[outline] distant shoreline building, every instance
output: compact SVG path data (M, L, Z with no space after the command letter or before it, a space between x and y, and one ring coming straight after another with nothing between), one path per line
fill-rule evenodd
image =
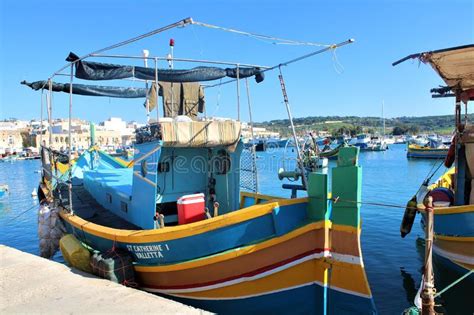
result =
M280 133L278 132L270 131L263 127L253 127L254 136L257 138L280 138ZM250 126L248 123L242 122L241 127L241 133L244 138L252 138L252 134Z
M8 155L22 152L28 147L40 148L42 142L56 150L63 151L67 150L69 146L69 120L65 119L57 119L53 121L51 128L52 133L51 137L52 143L49 143L50 137L49 133L50 129L47 121L43 121L43 128L41 128L41 122L34 120L30 121L10 120L0 122L0 155ZM112 117L96 125L95 138L96 144L105 150L113 150L124 147L131 146L135 138L135 129L143 125L133 122L128 123L117 117ZM89 149L91 139L90 132L90 123L86 121L77 119L72 119L71 126L71 146L74 151Z

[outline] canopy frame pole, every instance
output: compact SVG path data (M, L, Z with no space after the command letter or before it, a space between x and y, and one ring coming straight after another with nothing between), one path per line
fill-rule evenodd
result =
M40 144L39 148L41 149L43 144L43 121L44 103L44 98L43 100L44 94L44 89L41 89L41 105L40 122Z
M69 203L69 213L74 214L72 202L72 134L71 130L72 126L72 113L73 95L72 90L73 92L73 87L74 67L71 62L70 69L70 83L69 90L70 88L69 95L69 113L68 126L69 124L68 131L68 140L69 138L68 145L68 183Z
M175 115L174 98L174 85L172 81L170 85L171 87L171 115L174 119ZM174 45L169 45L170 49L170 51L168 55L169 59L168 60L169 69L173 69L174 67L173 61L172 61L174 54ZM178 114L179 112L179 107L178 109ZM166 107L166 104L165 105Z
M269 71L275 70L277 68L281 68L281 66L287 66L291 64L311 57L325 52L334 49L350 44L354 43L356 41L353 39L349 39L347 40L330 46L299 57L279 64L274 66L268 67L260 71L263 73ZM233 79L220 83L206 86L205 88L210 88L227 84L234 82L234 81L238 79Z
M281 69L281 67L279 67L279 78L285 104L288 116L290 123L293 136L295 143L295 147L297 154L297 161L300 169L303 187L307 190L307 182L304 165L299 146L295 128L294 125L289 102L288 97L286 91L285 83L283 77Z
M119 47L124 46L143 39L157 34L168 30L177 27L183 27L192 24L193 18L189 17L157 29L153 30L149 32L129 39L97 50L80 57L78 59L70 63L75 63L79 61L83 60L93 55L97 54L114 49ZM51 75L51 79L58 73L64 70L69 67L69 63L62 67Z
M240 68L238 63L236 68L237 72L236 79L237 87L237 120L240 121Z
M156 111L156 122L158 125L159 117L160 117L159 112L159 94L158 75L158 60L155 56L154 60L155 72L155 80L154 85L155 83L156 101L155 99L156 105L155 103Z
M145 80L146 98L145 104L146 114L146 120L147 124L149 124L150 118L149 99L149 91L148 80ZM149 53L147 50L143 50L143 59L145 68L148 68L148 58L147 58Z
M43 146L43 122L44 102L44 97L46 97L46 94L44 94L44 89L41 89L41 104L40 123L40 141L39 150L42 159L41 176L41 184L45 184L44 177L45 174L44 165L45 149Z
M458 166L459 156L459 150L458 146L460 146L460 142L461 114L461 101L459 93L456 93L455 106L455 133L454 138L455 150L455 169L454 178L458 179L459 165ZM459 200L458 201L458 196L455 195L455 203L456 205ZM456 185L457 187L457 182Z
M249 91L249 87L248 78L245 78L246 89L248 104L249 114L250 126L252 141L251 152L253 161L253 170L255 185L255 191L257 194L259 190L258 187L258 171L257 167L256 150L255 138L253 126L252 110L250 93Z
M256 68L267 69L271 66L256 65L252 64L246 64L234 62L224 61L219 61L202 59L182 58L177 58L171 57L173 58L163 57L155 57L151 56L146 58L151 59L155 59L163 61L172 61L198 63L216 64L221 65L226 65L235 66L239 65L242 67L252 67ZM117 55L93 54L89 57L107 58L128 59L143 59L144 57L137 56Z
M53 73L48 80L52 79L70 66L70 64L74 64L91 56L99 54L103 52L111 50L143 39L149 37L176 27L183 27L193 23L192 17L188 17L179 21L157 29L153 30L149 32L129 39L97 50L80 57L76 60L65 65Z
M48 109L49 141L49 147L48 151L49 155L50 167L49 171L51 175L50 182L50 187L48 187L49 196L52 200L53 196L53 168L55 163L54 158L54 156L52 152L52 138L53 140L52 133L52 81L50 78L48 81Z

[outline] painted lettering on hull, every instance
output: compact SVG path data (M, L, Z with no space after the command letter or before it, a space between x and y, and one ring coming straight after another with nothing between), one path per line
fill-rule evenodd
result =
M164 252L166 252L170 250L168 245L166 244L156 244L154 245L127 245L127 249L132 253L139 259L156 259L163 258L164 256Z

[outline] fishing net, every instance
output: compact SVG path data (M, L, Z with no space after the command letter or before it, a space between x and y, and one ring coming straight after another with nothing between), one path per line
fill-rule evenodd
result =
M241 156L240 167L240 188L247 191L253 192L257 192L257 170L256 165L254 162L253 152L252 148L245 148L242 152Z

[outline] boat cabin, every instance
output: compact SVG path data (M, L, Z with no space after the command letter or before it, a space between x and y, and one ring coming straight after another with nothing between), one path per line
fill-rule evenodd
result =
M161 214L166 225L178 225L178 199L189 195L204 194L204 201L198 210L203 220L206 211L215 214L223 214L239 209L240 181L240 157L243 147L240 135L240 122L233 120L225 120L181 121L174 120L155 123L136 130L137 139L134 148L135 154L132 166L120 168L106 168L98 166L83 172L83 184L85 189L105 208L129 222L143 229L160 228L159 222Z

